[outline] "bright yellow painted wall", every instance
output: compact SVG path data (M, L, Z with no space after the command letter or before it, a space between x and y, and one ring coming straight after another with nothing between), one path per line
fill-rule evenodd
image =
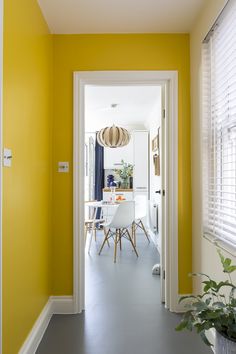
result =
M4 168L3 175L3 354L17 354L22 344L46 302L51 291L50 285L51 279L50 269L51 253L51 185L52 95L52 80L53 48L52 37L48 33L48 29L42 16L36 0L6 0L4 4L4 47L3 118L3 145L12 149L13 157L11 168Z
M54 76L55 83L54 98L53 177L53 233L54 237L53 248L53 294L58 295L72 294L72 151L73 91L72 79L73 71L96 70L178 70L179 76L179 287L180 293L191 293L191 280L188 276L192 266L191 249L192 245L191 236L191 177L190 172L191 168L190 147L190 73L189 36L185 34L140 34L122 35L109 34L105 35L54 35ZM57 161L69 161L71 168L69 174L57 174Z

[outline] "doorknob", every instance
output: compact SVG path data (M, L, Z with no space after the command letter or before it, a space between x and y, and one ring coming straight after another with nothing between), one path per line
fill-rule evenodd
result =
M161 194L161 190L157 190L159 191L155 191L155 193Z

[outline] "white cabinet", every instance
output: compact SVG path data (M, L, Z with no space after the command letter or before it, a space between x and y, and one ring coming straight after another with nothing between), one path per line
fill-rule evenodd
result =
M135 191L135 192L142 191L148 191L149 166L149 154L148 150L149 144L149 135L148 131L134 131L133 134L133 138L134 144L133 142L134 150L134 164L133 183L133 187Z
M131 134L131 138L129 144L123 147L117 148L104 148L104 169L116 169L121 168L122 164L121 165L121 160L125 160L123 161L130 164L133 164L133 154L134 156L133 149L133 138Z

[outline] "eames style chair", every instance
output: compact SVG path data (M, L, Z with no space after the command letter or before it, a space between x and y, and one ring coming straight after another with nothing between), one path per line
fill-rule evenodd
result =
M99 254L100 255L106 242L111 238L115 239L114 240L114 263L116 263L117 253L117 245L119 244L121 251L122 245L122 238L126 238L131 244L134 251L138 258L138 254L136 248L130 233L129 229L132 225L134 221L135 215L135 210L134 201L123 201L118 207L110 223L103 225L107 230L105 235L104 240L100 249Z
M136 246L136 230L139 228L143 231L149 243L150 243L150 239L149 238L148 233L144 225L143 220L146 217L147 213L147 203L146 196L141 195L137 195L134 199L135 203L135 217L134 221L132 225L132 233L135 246Z

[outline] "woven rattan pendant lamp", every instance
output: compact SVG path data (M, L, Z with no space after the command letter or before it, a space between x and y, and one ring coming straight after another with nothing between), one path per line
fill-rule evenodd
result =
M100 130L97 134L97 140L100 145L105 147L114 148L122 147L128 144L130 140L130 135L128 131L125 129L114 125L111 127L107 127Z

